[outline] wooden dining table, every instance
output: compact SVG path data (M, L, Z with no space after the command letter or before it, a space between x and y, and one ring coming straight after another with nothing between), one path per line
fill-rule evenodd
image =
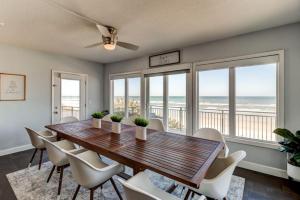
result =
M57 132L58 139L66 139L79 145L125 165L132 168L135 174L146 169L150 170L167 177L195 188L199 186L209 168L224 146L224 143L215 141L192 137L168 132L162 132L150 129L147 129L147 140L140 140L135 138L135 127L133 126L122 124L120 134L111 132L111 127L112 123L107 121L102 121L102 128L93 128L92 124L92 120L86 120L77 122L49 125L45 126L50 130Z

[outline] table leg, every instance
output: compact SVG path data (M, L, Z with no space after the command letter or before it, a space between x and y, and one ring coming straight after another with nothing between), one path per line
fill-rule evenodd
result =
M135 175L142 171L146 170L145 169L141 167L133 167L133 175Z

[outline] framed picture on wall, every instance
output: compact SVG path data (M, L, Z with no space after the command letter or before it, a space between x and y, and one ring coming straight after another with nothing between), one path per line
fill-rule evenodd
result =
M0 73L0 101L24 101L26 98L26 76L24 75L18 74L14 74Z
M176 64L180 63L180 52L181 51L177 50L176 51L164 53L163 54L159 54L151 56L149 56L149 66L150 68L153 67L165 66L166 65Z

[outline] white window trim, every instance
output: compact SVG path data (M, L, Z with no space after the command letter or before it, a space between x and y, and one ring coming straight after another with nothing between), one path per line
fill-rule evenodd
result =
M284 66L284 50L280 50L276 51L266 52L248 55L229 58L220 59L208 61L198 62L193 63L193 75L194 79L193 84L194 88L193 93L194 91L193 100L193 118L195 122L193 126L193 134L198 130L198 116L197 112L198 108L198 100L197 71L200 71L216 69L221 69L220 65L226 62L226 68L229 68L230 77L229 80L229 84L236 84L235 83L235 75L233 71L232 73L231 67L235 66L233 62L249 59L258 59L266 57L274 56L278 56L277 77L277 127L284 127ZM275 142L262 141L249 138L244 138L236 137L234 133L230 133L229 136L225 136L227 141L257 146L271 148L278 148L279 145ZM232 128L235 127L235 120L231 120L230 124L231 128L230 130L236 130ZM234 96L235 90L229 92L229 98ZM230 99L229 106L233 106L234 99ZM229 89L230 88L236 88L231 86L229 85ZM236 110L234 107L230 109ZM279 138L276 139L279 140Z

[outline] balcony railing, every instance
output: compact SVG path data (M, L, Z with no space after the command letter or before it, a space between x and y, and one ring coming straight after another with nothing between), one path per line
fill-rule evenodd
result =
M61 106L61 118L72 116L77 117L75 118L80 119L80 109L79 107L67 106Z
M236 111L236 123L236 136L241 137L254 139L268 141L276 141L276 137L272 132L276 127L276 112L246 111ZM229 110L207 109L199 109L198 114L198 128L213 128L219 130L222 134L229 135ZM184 131L186 128L186 107L168 107L168 126L170 129L174 129L178 131ZM159 105L151 105L149 110L150 112L150 117L156 117L163 118L163 107Z
M272 132L276 127L276 112L249 111L237 110L235 117L236 118L235 123L236 131L235 135L238 137L250 138L253 139L267 141L276 141L276 136ZM198 114L198 128L213 128L218 130L225 135L229 135L229 111L222 109L199 109ZM184 132L186 128L186 113L187 115L186 107L180 106L173 106L168 108L168 128L177 132ZM163 105L150 105L149 108L150 118L159 118L163 119ZM139 108L130 108L131 113L139 113ZM121 108L120 111L124 111L124 108Z

